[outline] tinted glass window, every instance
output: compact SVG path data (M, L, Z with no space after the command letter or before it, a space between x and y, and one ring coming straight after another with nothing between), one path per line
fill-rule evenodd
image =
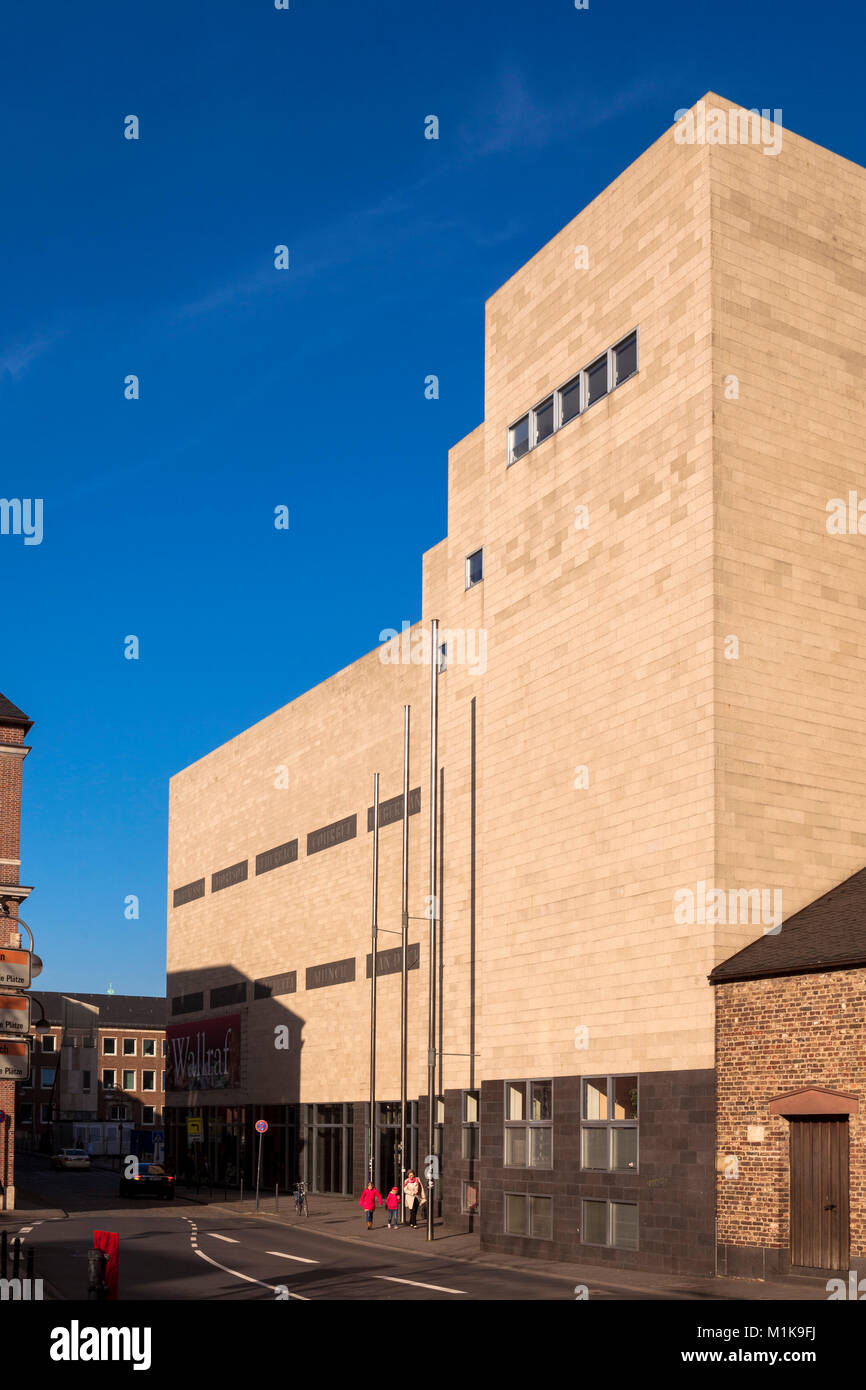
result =
M632 334L614 349L615 367L615 384L618 385L636 372L637 368L637 345L636 334Z
M580 377L578 376L563 387L560 392L561 402L561 419L563 426L578 415L580 410Z
M554 410L553 397L551 396L534 410L535 426L535 442L539 443L552 435L554 426Z
M480 550L467 557L467 576L466 574L467 587L470 587L479 582L483 577L483 552Z
M607 355L596 360L587 370L587 401L589 405L605 395L608 389L607 376Z

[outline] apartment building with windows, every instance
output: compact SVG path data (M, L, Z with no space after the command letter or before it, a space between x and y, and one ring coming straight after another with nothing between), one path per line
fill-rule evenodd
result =
M33 1033L31 1081L19 1087L17 1115L18 1147L44 1152L68 1145L93 1143L99 1151L117 1152L113 1141L120 1138L120 1126L144 1129L162 1129L165 1086L165 1028L167 1001L161 997L38 992L35 997L51 1030L40 1037ZM34 1023L38 1022L39 1008L34 1007Z
M426 1159L430 661L439 672L435 1147L444 1214L479 1227L487 1249L683 1272L712 1273L716 1260L715 967L862 868L866 855L866 681L862 634L866 540L828 528L833 502L857 495L865 423L866 170L784 129L775 152L755 140L723 141L673 126L492 296L486 305L484 421L450 452L448 535L423 557L422 620L173 777L170 789L168 932L168 1129L180 1160L189 1116L200 1116L212 1167L250 1168L254 1120L270 1120L264 1163L285 1182L305 1175L314 1191L358 1192L373 1123L377 1180L392 1181L399 1124L400 950L388 935L378 963L377 1114L368 1114L372 774L381 774L379 926L400 929L403 705L412 706L409 842L409 1167ZM442 623L442 651L430 652L429 619ZM731 107L709 93L703 107Z

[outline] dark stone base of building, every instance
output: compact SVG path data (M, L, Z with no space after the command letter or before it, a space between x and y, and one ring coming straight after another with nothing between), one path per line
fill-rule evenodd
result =
M582 1167L583 1079L578 1075L549 1079L552 1110L544 1144L549 1146L550 1166L506 1165L506 1085L532 1085L501 1080L486 1081L475 1092L447 1091L440 1102L434 1150L440 1176L435 1186L435 1212L456 1230L480 1231L483 1249L547 1260L562 1260L681 1274L712 1275L715 1268L715 1141L714 1072L703 1070L645 1073L636 1077L638 1100L636 1165L610 1171ZM367 1103L354 1101L308 1106L248 1106L232 1111L204 1108L202 1143L187 1144L185 1110L166 1117L170 1152L179 1167L209 1157L211 1175L219 1182L227 1168L254 1183L257 1140L253 1126L260 1115L271 1124L263 1146L263 1181L269 1189L277 1181L283 1192L303 1176L310 1190L359 1196L367 1177ZM397 1106L390 1100L378 1107L376 1182L383 1195L397 1180ZM430 1189L426 1097L412 1103L406 1158ZM536 1230L517 1235L513 1228L522 1224Z
M722 1277L764 1279L805 1278L826 1281L832 1278L840 1278L847 1282L849 1273L854 1272L858 1281L866 1277L866 1257L851 1257L844 1271L792 1266L789 1248L742 1247L719 1244L717 1254L717 1273Z

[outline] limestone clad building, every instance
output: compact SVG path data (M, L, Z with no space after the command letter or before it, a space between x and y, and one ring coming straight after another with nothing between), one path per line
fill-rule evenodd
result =
M411 705L409 1096L422 1104L409 1162L425 1161L430 654L420 648L432 617L445 629L439 696L437 1107L444 1211L479 1224L488 1248L684 1271L712 1272L715 1259L714 967L861 867L866 857L865 539L828 528L828 504L857 490L865 429L866 171L794 134L739 113L723 143L705 112L731 105L709 94L519 270L486 304L484 421L450 452L448 535L424 556L422 621L173 777L170 788L167 1117L178 1155L186 1145L186 1114L201 1115L212 1166L250 1165L252 1121L268 1118L270 1174L330 1191L356 1191L364 1176L369 1075L369 952L372 778L391 807L380 835L379 927L399 931L403 705ZM379 978L376 1149L381 1182L393 1172L399 1077L399 959L391 953Z

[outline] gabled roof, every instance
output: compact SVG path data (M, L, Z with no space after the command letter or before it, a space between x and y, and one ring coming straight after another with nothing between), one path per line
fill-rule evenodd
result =
M711 985L723 982L836 969L866 964L866 869L862 869L784 921L776 934L768 932L714 968L709 977Z
M59 992L40 991L36 980L33 989L34 997L41 1003L47 1020L53 1024L63 1024L65 1015L64 1000L79 1001L99 1009L97 1026L160 1029L165 1027L168 1017L168 998L153 996L132 996L84 993L72 991L63 993Z
M23 727L26 734L32 726L32 721L26 715L0 692L0 725L4 724Z

